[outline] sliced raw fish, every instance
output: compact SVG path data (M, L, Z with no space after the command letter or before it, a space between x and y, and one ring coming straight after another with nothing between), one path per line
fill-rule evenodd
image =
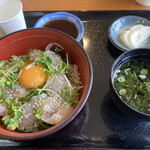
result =
M8 88L7 90L4 90L2 87L1 90L2 94L3 93L5 98L12 98L13 99L20 98L24 97L28 95L28 91L23 87L20 86L14 89L12 89Z
M48 83L49 81L49 83L46 88L51 90L55 92L60 95L61 95L62 88L69 89L70 87L69 83L70 85L70 83L65 77L63 74L59 73L55 74L50 77ZM53 93L51 91L47 93L50 95Z
M70 106L70 105L69 103L64 101L64 102L61 106L57 112L52 114L48 112L43 112L41 115L41 120L42 120L47 123L54 125L57 124L62 121L68 116L70 115L74 108Z
M36 59L41 57L41 54L37 52L31 52L29 55L31 61L35 61Z
M37 119L34 115L33 112L33 108L37 108L38 109L42 108L42 107L46 101L47 95L48 94L40 94L42 95L34 96L32 97L30 101L26 103L24 107L23 107L21 111L22 111L23 115L20 119L20 121L19 128L24 129L28 131L33 131L37 128L33 126L35 125L34 124Z
M3 102L1 103L0 104L0 116L5 116L6 115L8 110L6 108L6 104L7 103Z
M57 112L60 107L64 101L64 100L60 98L53 94L52 93L53 97L48 97L46 100L45 106L44 107L43 112L53 113Z
M60 69L60 65L61 65L63 61L60 55L59 55L52 51L48 50L44 53L46 54L50 57L53 63L54 67L58 70Z

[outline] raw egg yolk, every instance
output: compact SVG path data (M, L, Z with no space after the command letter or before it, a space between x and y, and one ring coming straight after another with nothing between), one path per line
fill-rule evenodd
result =
M35 64L31 63L30 63L26 65L25 65L22 69L21 73L18 80L19 80L19 81L22 87L23 85L23 87L28 89L32 88L35 88L42 85L46 81L46 77L47 77L45 73L42 71L43 67L43 65L41 64L37 66Z

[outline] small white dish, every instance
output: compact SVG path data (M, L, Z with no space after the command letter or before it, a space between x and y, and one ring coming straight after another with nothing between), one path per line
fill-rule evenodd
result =
M122 17L114 21L110 26L108 32L108 36L112 44L117 48L122 51L127 51L131 50L131 49L127 47L123 44L120 41L118 37L121 32L122 31L131 27L135 25L142 24L140 25L150 26L150 21L145 18L138 16L126 16ZM145 47L147 46L143 47L144 48L150 48L150 47Z

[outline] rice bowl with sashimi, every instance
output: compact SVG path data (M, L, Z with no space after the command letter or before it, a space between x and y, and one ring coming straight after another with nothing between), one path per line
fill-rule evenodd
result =
M72 112L79 101L80 94L79 90L83 88L81 81L79 72L78 67L74 64L72 64L68 54L61 56L61 51L64 51L64 48L60 45L56 43L50 43L46 48L46 50L44 51L37 49L30 49L27 55L17 56L12 56L10 60L5 60L0 62L0 112L0 116L2 116L2 121L5 126L10 130L19 130L23 132L35 132L43 130L51 127L59 123L65 119Z

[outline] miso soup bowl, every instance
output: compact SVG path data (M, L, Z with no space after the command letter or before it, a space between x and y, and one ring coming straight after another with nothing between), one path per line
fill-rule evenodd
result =
M27 29L25 30L19 31L9 35L5 37L0 40L0 61L4 60L8 60L13 55L17 55L17 56L21 55L26 54L29 49L36 49L45 50L46 46L50 43L55 42L53 43L57 43L62 46L69 55L72 61L72 63L77 65L79 70L80 75L83 87L81 91L80 92L80 97L79 102L76 106L71 114L61 122L48 129L37 132L31 133L24 133L16 131L12 131L8 130L1 124L0 125L0 138L3 138L11 140L24 141L30 140L37 139L50 135L58 131L64 127L74 119L78 114L81 110L85 104L89 96L92 87L93 77L93 72L92 65L90 59L88 55L84 49L78 42L69 36L61 32L55 30L45 29Z
M118 93L115 88L113 81L115 74L117 70L120 66L126 62L127 62L133 59L142 58L149 59L150 61L150 49L135 49L124 53L118 57L115 61L112 66L110 77L109 83L110 87L110 93L113 101L116 106L120 111L121 112L126 115L135 119L141 119L146 121L150 121L150 114L147 114L139 111L135 109L125 102L122 98Z

